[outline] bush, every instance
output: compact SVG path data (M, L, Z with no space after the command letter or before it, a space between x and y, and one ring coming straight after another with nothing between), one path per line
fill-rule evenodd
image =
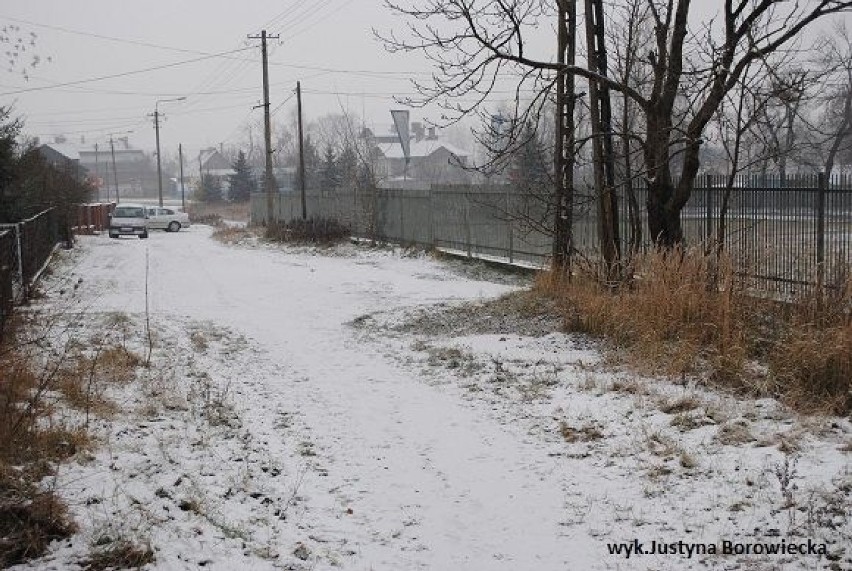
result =
M594 271L580 271L570 280L544 273L537 279L536 290L556 301L567 329L605 338L625 353L632 364L645 372L679 376L696 372L705 373L712 382L754 394L777 396L797 409L842 414L852 410L852 323L849 310L852 305L851 287L836 289L832 301L799 300L792 304L754 297L736 277L728 260L717 260L699 253L675 250L647 254L636 261L636 278L614 288L601 283Z
M265 237L270 240L281 242L304 244L333 245L349 240L351 233L350 227L341 224L337 219L321 218L312 218L306 220L296 219L286 223L279 222L269 225L266 229Z

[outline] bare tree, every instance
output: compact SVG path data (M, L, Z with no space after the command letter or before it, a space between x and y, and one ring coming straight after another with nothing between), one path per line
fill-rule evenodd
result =
M651 83L637 87L593 71L534 51L528 39L541 24L557 16L558 10L573 9L574 0L503 0L496 2L469 0L414 0L404 4L391 0L385 2L391 10L409 19L408 34L401 38L393 33L383 39L390 50L421 51L436 65L432 84L417 84L423 104L434 102L442 103L451 118L477 113L477 107L500 85L504 85L507 71L515 75L516 90L533 87L532 104L518 110L520 116L533 110L562 74L578 76L631 98L645 123L638 137L643 154L648 190L647 204L649 233L658 245L671 246L684 240L680 214L690 197L700 168L700 152L705 129L726 96L737 84L747 67L786 47L810 25L825 16L852 9L852 0L813 0L809 2L785 2L781 0L717 0L717 14L694 31L690 28L691 0L647 0L653 34L652 46L642 62L650 71ZM476 98L480 103L459 103L459 95Z

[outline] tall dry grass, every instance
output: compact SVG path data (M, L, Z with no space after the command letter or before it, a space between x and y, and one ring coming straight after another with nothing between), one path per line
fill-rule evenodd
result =
M746 289L746 284L738 278L729 260L691 251L656 251L639 257L635 263L635 278L614 287L601 283L594 268L580 268L570 280L550 273L541 274L536 281L535 291L556 301L567 330L582 332L608 340L632 365L643 372L679 376L701 372L711 382L754 394L777 396L798 409L842 414L852 410L852 351L852 290L848 283L831 291L830 301L825 294L788 303L757 297Z
M70 342L58 350L47 341L48 337L43 331L32 333L32 325L16 320L0 346L0 569L42 556L52 541L69 536L76 528L60 498L52 491L43 488L40 483L55 470L56 464L90 446L89 421L91 416L106 416L118 408L107 396L109 384L125 383L135 378L135 369L141 365L141 359L123 347L100 344L96 346ZM52 321L50 317L41 316L42 321Z

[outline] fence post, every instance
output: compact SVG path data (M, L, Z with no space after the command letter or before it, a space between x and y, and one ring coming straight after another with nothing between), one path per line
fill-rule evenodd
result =
M429 202L429 206L428 210L429 214L429 238L431 246L434 249L436 246L435 236L434 221L434 200L432 186L430 185L428 193Z
M712 175L706 174L703 178L704 183L705 201L705 207L706 211L705 216L707 246L705 252L709 248L713 241L713 196L714 188L712 184Z
M467 257L470 258L472 257L471 235L470 216L470 201L468 193L464 193L464 216L466 236L466 249Z
M23 236L22 234L23 230L23 223L18 222L15 226L16 230L16 244L18 263L18 272L21 282L21 287L22 301L28 299L28 292L27 281L24 275L23 258L23 250L22 246Z
M403 248L405 246L404 241L405 232L404 219L404 205L405 195L404 190L400 189L398 193L400 206L399 208L400 216L400 236L399 238L400 244Z
M828 183L825 173L819 173L818 178L817 201L816 240L817 274L817 293L820 298L824 283L825 247L825 202L826 186Z
M505 200L505 206L506 226L508 234L508 258L510 264L514 263L513 225L512 215L510 213L510 198L508 188L504 194Z

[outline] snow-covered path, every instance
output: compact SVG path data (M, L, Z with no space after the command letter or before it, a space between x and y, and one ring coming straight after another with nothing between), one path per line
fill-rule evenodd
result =
M58 271L45 280L47 310L80 306L67 330L84 347L106 332L111 341L139 355L146 351L145 308L149 305L154 348L151 368L136 368L136 382L106 387L122 414L97 422L98 449L82 452L60 467L55 485L82 528L69 542L57 542L47 556L23 569L78 570L87 555L124 539L154 548L152 569L431 570L514 570L851 569L852 425L848 419L796 415L770 399L753 400L688 382L648 379L604 366L594 344L581 336L551 332L556 321L535 322L498 303L443 310L437 304L495 298L512 287L462 276L459 268L426 258L361 247L342 247L322 252L247 242L235 247L217 243L206 226L174 234L152 233L149 240L80 237L80 248L62 255ZM750 552L786 542L819 542L823 554ZM668 547L664 552L638 553L626 549L653 542ZM720 552L726 542L740 546L742 552Z
M230 248L212 241L205 227L174 235L154 233L148 241L89 239L84 245L97 251L83 260L82 275L112 276L111 292L101 296L99 306L134 313L145 311L144 273L147 255L149 266L149 302L154 319L171 318L207 322L233 329L251 339L262 351L257 364L229 382L250 414L249 429L269 444L271 453L287 449L286 438L298 438L317 456L299 492L308 501L299 524L326 541L347 543L353 558L340 562L348 569L568 569L568 542L559 536L564 500L559 464L539 447L530 447L521 429L501 424L481 408L419 380L371 346L357 340L348 322L365 313L407 305L498 295L509 288L452 277L436 263L422 259L388 261L387 256L332 257ZM276 418L283 414L297 418L297 429L284 434L274 428Z

